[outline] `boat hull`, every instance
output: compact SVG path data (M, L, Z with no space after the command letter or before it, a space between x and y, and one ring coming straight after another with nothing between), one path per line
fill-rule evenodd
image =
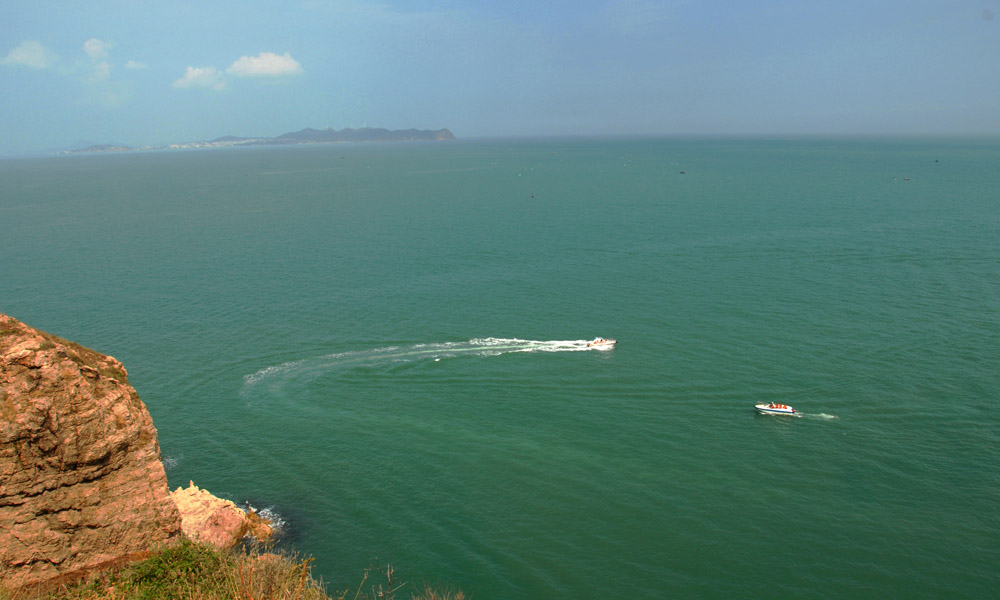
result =
M604 350L610 349L614 348L617 343L617 340L601 339L603 340L595 340L591 342L588 342L587 346L588 348Z
M795 409L789 406L785 406L777 407L766 404L756 404L754 408L761 414L784 415L796 415Z

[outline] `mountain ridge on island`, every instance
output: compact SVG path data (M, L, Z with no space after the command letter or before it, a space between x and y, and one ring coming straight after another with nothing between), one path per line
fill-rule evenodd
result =
M285 145L352 142L393 142L416 141L441 141L454 140L455 136L449 129L427 130L410 129L396 130L364 127L360 129L346 128L338 131L332 128L321 130L306 128L299 131L285 133L275 137L243 137L228 135L216 138L212 140L170 144L159 146L147 146L133 147L121 145L99 144L71 151L71 153L117 152L151 150L245 146Z

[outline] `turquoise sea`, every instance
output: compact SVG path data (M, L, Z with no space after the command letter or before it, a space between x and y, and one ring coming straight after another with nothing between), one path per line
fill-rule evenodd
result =
M315 558L315 571L334 591L356 586L374 558L395 566L400 580L454 585L475 598L996 598L1000 591L1000 142L994 139L669 139L462 140L458 141L83 155L0 161L0 312L119 358L153 416L172 488L193 482L227 498L268 509L284 522L283 543ZM757 416L751 405L764 400L792 404L800 418ZM600 335L619 339L614 351L585 350L584 341Z

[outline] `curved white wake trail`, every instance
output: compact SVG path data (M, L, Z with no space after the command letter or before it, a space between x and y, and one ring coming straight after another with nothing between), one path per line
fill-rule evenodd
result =
M298 379L316 376L335 368L370 367L395 363L401 363L467 356L489 357L512 353L559 352L572 352L606 349L588 347L589 340L528 340L516 338L489 338L476 338L463 342L448 342L416 344L405 346L390 346L366 350L337 353L273 365L244 376L244 389L255 386L271 379L292 377Z
M596 349L588 346L589 340L558 340L548 341L526 340L515 338L494 338L478 338L470 340L468 344L481 352L483 356L501 354L512 352L551 352L584 351Z

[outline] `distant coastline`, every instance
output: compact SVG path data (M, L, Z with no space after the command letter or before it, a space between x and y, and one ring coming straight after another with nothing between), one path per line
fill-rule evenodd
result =
M63 152L67 154L83 153L128 152L154 150L228 147L239 146L286 145L329 143L360 142L448 141L456 138L449 129L429 130L408 129L404 130L391 130L365 127L360 129L346 128L340 131L330 128L323 130L308 128L274 137L240 137L228 135L211 140L169 144L158 146L130 146L106 144L91 145L85 148Z

